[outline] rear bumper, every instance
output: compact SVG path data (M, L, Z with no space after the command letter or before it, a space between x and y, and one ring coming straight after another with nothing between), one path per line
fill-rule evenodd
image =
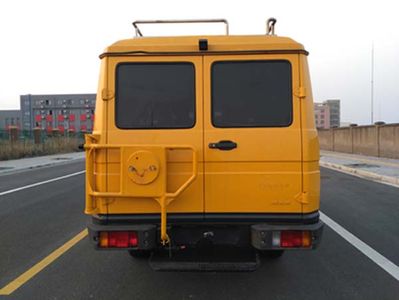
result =
M319 222L319 211L304 214L300 213L216 213L168 213L167 218L167 223L171 225L184 224L206 224L243 225L249 225L262 223L273 224L313 224ZM156 214L127 214L97 215L92 215L92 220L94 224L160 224L160 213Z
M240 247L250 245L259 250L281 249L273 244L273 237L276 232L287 230L298 231L310 231L312 239L312 246L307 249L315 249L318 245L322 236L323 224L319 219L318 212L307 214L168 214L168 231L174 246L184 245L190 247L200 244L204 239L204 235L211 233L211 243L218 245L231 245ZM160 235L159 230L160 218L159 214L143 214L139 215L93 215L92 223L88 225L90 239L96 249L103 250L98 245L100 231L136 231L138 236L138 247L127 249L154 250L160 247Z

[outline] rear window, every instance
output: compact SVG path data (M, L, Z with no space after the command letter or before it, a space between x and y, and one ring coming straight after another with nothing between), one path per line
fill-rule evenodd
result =
M292 122L292 87L291 64L287 61L272 61L227 61L215 62L212 66L212 122L215 127L278 127L289 126Z
M124 129L157 129L190 128L194 126L195 122L195 71L193 63L125 63L117 65L116 74L116 127Z

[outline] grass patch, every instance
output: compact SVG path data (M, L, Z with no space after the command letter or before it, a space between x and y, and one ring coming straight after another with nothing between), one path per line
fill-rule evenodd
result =
M36 144L31 140L19 140L12 143L9 141L0 141L0 160L7 160L46 155L79 151L78 146L83 143L83 140L78 138L64 137L52 137L47 139L40 144Z

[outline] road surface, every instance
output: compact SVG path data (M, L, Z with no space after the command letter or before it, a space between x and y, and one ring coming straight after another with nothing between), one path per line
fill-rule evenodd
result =
M216 299L399 299L399 281L375 262L332 229L326 225L320 248L315 251L285 253L279 260L261 259L261 268L252 273L165 273L152 271L146 261L135 260L124 252L95 252L86 238L75 241L69 249L61 248L62 255L56 258L47 256L83 231L89 219L83 214L84 204L84 162L74 162L61 166L48 167L0 176L0 294L13 290L5 299ZM395 267L399 266L399 189L326 169L321 169L322 184L321 209L323 213L380 254ZM36 264L43 261L49 265L39 270ZM15 280L22 274L22 285ZM39 182L43 184L31 186Z

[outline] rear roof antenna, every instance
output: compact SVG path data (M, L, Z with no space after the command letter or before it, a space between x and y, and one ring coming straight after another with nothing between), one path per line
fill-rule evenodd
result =
M275 35L275 25L277 21L275 18L269 18L266 22L266 35Z

